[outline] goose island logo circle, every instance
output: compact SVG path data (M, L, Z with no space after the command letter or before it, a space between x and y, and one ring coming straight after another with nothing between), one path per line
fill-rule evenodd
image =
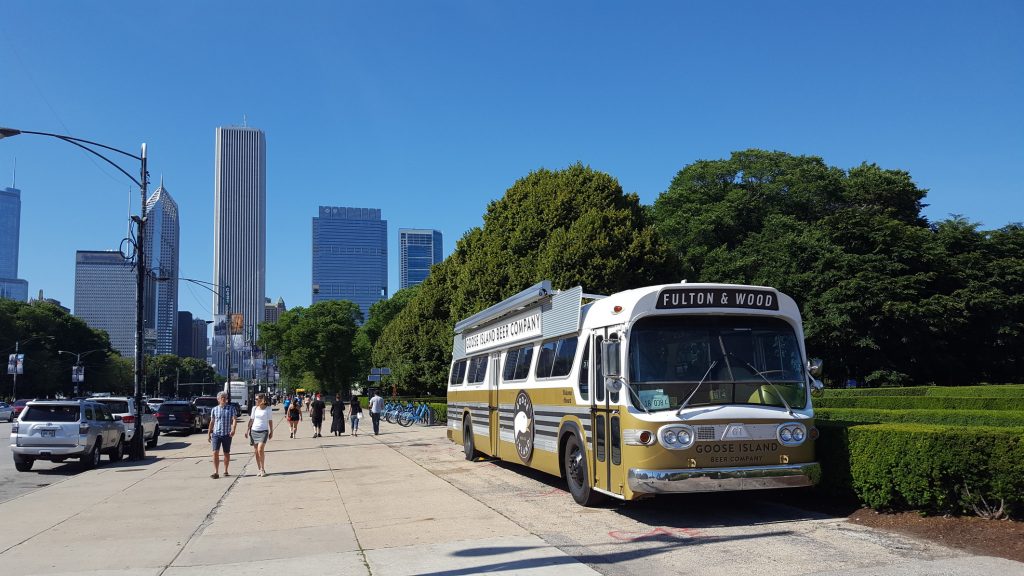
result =
M518 455L524 463L528 463L533 454L535 430L534 421L534 412L531 399L524 390L520 390L516 398L513 408L514 441Z

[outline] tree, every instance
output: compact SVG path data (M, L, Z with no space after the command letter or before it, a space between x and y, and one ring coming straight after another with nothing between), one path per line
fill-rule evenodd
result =
M590 293L608 293L673 277L671 262L636 195L624 193L616 179L578 163L560 171L540 169L517 181L502 198L489 204L482 228L471 229L460 239L453 254L432 269L431 274L401 312L387 326L373 349L374 364L389 366L397 386L406 393L437 394L445 390L455 322L547 278L559 289L582 285Z
M351 301L321 301L307 308L297 307L283 313L277 323L265 323L260 325L260 346L275 350L283 377L293 385L301 381L305 385L297 387L313 388L324 392L348 394L352 385L358 378L359 364L354 345L358 326L362 319L362 314L358 306Z

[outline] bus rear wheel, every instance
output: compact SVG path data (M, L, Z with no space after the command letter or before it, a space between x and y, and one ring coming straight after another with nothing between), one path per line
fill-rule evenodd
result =
M471 461L475 460L479 454L475 449L475 443L472 430L472 425L468 419L464 422L463 431L463 439L465 458Z
M571 434L566 442L563 454L565 476L570 493L578 504L589 507L604 502L605 496L591 488L585 455L581 442L575 434Z

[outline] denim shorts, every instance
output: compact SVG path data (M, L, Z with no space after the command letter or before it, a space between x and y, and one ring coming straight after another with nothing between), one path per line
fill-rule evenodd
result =
M225 454L230 454L230 451L232 438L229 434L224 436L218 435L213 435L211 442L213 452L216 452L222 449Z

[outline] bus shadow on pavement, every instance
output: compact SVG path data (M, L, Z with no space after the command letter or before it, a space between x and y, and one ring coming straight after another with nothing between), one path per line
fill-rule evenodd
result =
M633 547L627 550L615 551L607 553L594 553L588 550L578 555L571 553L572 546L560 546L559 549L568 555L562 556L503 561L459 569L419 573L422 576L459 576L493 572L507 572L514 573L539 568L582 563L592 566L612 566L618 563L647 558L671 552L681 547L713 543L719 543L790 535L790 530L765 533L724 536L698 536L683 538L667 535L657 538L619 542L618 545L630 545L639 542L660 544L656 546ZM453 557L471 557L475 558L549 548L550 547L489 547L473 548L452 552Z

